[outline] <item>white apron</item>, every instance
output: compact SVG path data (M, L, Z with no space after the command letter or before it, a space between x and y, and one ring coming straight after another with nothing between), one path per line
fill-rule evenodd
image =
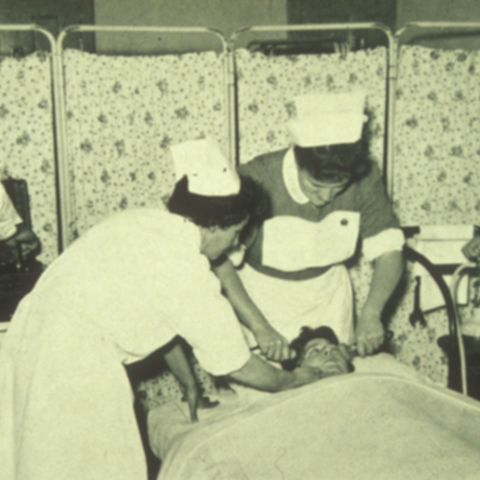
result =
M262 253L262 264L282 271L293 272L312 267L332 266L320 276L306 280L286 280L263 274L246 264L239 272L242 281L252 299L273 327L290 341L297 336L303 326L315 327L326 325L333 329L341 342L350 343L354 342L353 307L353 296L350 278L347 269L342 263L354 254L358 239L360 216L358 212L342 211L334 211L320 222L314 222L291 216L279 216L265 222ZM250 346L256 346L257 342L251 332L245 328L245 333Z

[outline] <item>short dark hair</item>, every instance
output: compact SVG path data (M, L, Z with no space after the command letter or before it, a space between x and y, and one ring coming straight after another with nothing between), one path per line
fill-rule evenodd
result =
M314 329L307 326L302 327L300 335L293 340L290 344L289 347L297 353L294 358L281 362L282 367L284 370L291 371L295 369L299 364L303 357L305 347L310 340L318 338L324 338L332 344L338 346L339 342L338 338L333 330L327 326L321 326ZM350 361L348 365L349 372L352 372L354 368Z
M301 147L296 145L294 148L296 162L299 168L305 170L317 180L332 183L339 183L344 181L355 182L360 180L370 173L372 165L372 161L369 151L369 135L367 132L367 124L365 124L362 136L360 140L354 143L342 144L314 147Z
M238 194L227 196L207 196L191 193L188 189L188 179L185 175L176 185L174 191L167 204L170 212L181 215L192 220L197 225L205 228L216 226L225 229L239 224L249 216L249 222L260 222L271 216L271 203L269 195L261 185L249 177L240 175L241 186Z

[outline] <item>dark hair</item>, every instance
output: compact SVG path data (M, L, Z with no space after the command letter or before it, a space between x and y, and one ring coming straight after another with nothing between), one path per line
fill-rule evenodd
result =
M339 183L344 181L355 182L360 180L369 174L372 166L372 160L369 153L369 136L367 133L367 124L365 124L362 136L360 140L354 143L329 145L330 146L308 147L294 146L295 157L298 167L305 170L317 180L332 183Z
M188 179L185 175L176 185L174 191L167 204L169 211L183 216L190 219L197 225L205 228L216 226L225 229L241 223L249 216L249 223L261 222L271 215L271 204L269 195L260 184L249 177L240 175L241 187L238 194L229 196L207 196L191 193L188 189Z
M300 335L293 340L290 344L290 348L296 352L295 358L281 362L282 367L284 370L291 371L295 369L303 358L304 350L306 345L311 339L322 338L337 346L339 345L339 341L334 331L329 326L321 326L315 329L306 326L302 327ZM349 372L353 372L353 365L348 361L348 366Z

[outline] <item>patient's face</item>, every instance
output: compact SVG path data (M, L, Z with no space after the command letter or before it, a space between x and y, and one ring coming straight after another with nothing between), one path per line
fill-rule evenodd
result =
M311 340L305 345L304 356L301 363L302 366L309 366L319 368L326 373L337 374L343 374L348 373L348 360L339 347L331 343L327 340L323 338L317 338Z

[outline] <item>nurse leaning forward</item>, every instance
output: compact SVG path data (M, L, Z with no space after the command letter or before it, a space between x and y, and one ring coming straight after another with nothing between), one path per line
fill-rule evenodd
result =
M14 316L0 351L0 475L2 480L105 479L147 479L146 462L133 408L133 395L123 364L140 360L165 344L165 359L187 390L193 419L198 398L189 368L179 343L171 342L180 335L191 345L200 364L213 375L229 375L233 379L256 388L274 391L296 387L320 378L322 373L312 368L300 368L291 373L275 368L250 352L236 317L227 299L221 294L220 283L211 270L210 262L238 243L238 236L248 221L263 213L267 197L252 179L240 178L210 140L183 143L172 148L178 182L169 204L170 212L150 209L127 210L101 222L76 241L48 267L30 294L24 298Z
M372 354L384 341L384 330L381 319L383 309L398 283L404 268L402 253L404 238L386 196L379 169L369 156L367 117L364 113L366 95L361 91L354 92L304 95L294 99L296 115L285 125L294 143L291 148L262 155L239 167L239 171L261 183L271 196L273 212L272 217L252 231L250 237L243 240L244 262L235 255L216 266L216 271L242 322L248 326L250 346L258 345L268 358L278 361L289 357L288 342L298 335L302 326L318 327L325 324L333 328L341 342L350 344L356 341L360 355ZM354 255L360 240L364 256L373 262L374 272L367 300L354 326L352 287L344 262ZM240 266L237 274L232 265Z

